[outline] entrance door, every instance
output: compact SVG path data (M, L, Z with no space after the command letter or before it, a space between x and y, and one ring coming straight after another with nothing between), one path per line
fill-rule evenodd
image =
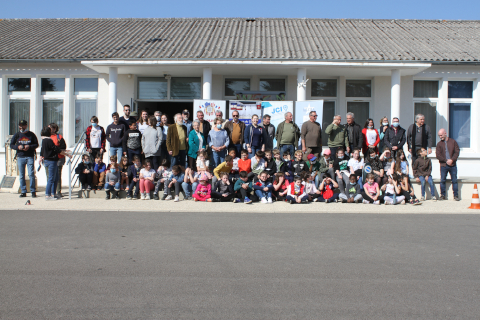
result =
M153 115L155 111L159 111L168 116L168 121L171 125L173 122L173 116L176 114L181 112L186 109L190 111L190 120L192 120L193 114L193 102L143 102L137 101L138 109L139 116L143 110L147 111L149 115Z

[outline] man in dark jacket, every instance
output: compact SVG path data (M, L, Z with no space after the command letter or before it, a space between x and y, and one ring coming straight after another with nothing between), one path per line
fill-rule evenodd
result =
M392 126L388 127L385 133L384 138L384 142L385 146L391 149L391 152L394 159L396 158L396 154L398 150L402 150L404 145L406 141L405 129L400 126L399 122L399 118L395 117L392 120Z
M123 150L122 145L123 137L127 129L125 128L124 124L120 123L119 118L119 114L116 112L112 113L113 123L107 126L106 133L106 138L110 145L110 156L117 155L117 162L120 163L123 154Z
M225 122L224 128L227 132L229 137L230 142L230 146L233 146L236 150L236 154L238 158L244 142L245 123L239 120L239 111L233 111L232 114L233 120Z
M423 148L428 149L428 154L432 154L432 146L433 142L432 137L431 130L429 126L425 124L425 116L422 114L417 114L415 118L416 123L410 126L407 131L407 140L409 151L412 157L412 165L417 158L417 149Z
M362 128L355 122L354 113L350 112L346 115L347 122L346 126L346 130L348 135L349 144L350 145L346 146L347 154L349 154L356 148L362 150L363 146L363 139Z
M204 120L204 115L203 111L197 111L197 119L198 119L200 123L200 128L199 130L202 134L203 132L204 137L208 137L208 135L211 129L211 126L209 122ZM242 136L243 138L243 133Z
M441 191L441 200L446 200L446 178L448 173L450 173L452 184L453 191L455 200L459 202L458 192L457 173L457 169L456 162L459 156L460 149L457 143L454 139L448 137L445 129L439 129L438 135L441 140L437 143L436 150L436 156L440 163L441 177L440 187Z
M273 150L274 148L274 144L273 144L275 137L275 130L276 132L274 125L270 123L271 119L271 116L267 114L263 115L263 119L262 123L258 125L264 128L265 128L266 138L265 142L264 140L265 146L265 150Z
M36 197L36 191L34 158L36 153L36 148L39 146L37 136L32 132L27 130L27 126L28 124L26 120L21 120L19 123L19 131L12 138L10 142L10 148L16 150L16 156L19 173L21 193L20 197L26 197L27 191L25 177L25 166L27 166L30 183L30 192L32 193L32 197Z

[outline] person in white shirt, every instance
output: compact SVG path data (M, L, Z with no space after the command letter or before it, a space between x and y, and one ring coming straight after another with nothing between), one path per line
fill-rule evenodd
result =
M156 173L152 166L151 162L148 159L145 163L145 167L140 171L140 184L141 200L150 200L150 191L154 189L154 183L153 183Z

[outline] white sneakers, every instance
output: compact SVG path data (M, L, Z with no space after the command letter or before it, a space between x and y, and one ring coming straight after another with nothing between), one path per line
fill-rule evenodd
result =
M265 204L268 203L265 197L262 197L261 199L261 203Z
M267 204L268 202L269 204L273 203L272 199L270 196L267 200Z
M145 198L145 200L150 200L151 198L150 197L150 193L146 193Z
M146 198L146 197L145 193L141 193L141 200L145 200Z
M268 199L264 197L262 198L261 199L261 203L265 204L269 204L273 203L273 201L271 197L268 198Z
M366 200L363 200L363 204L369 204L370 202Z
M170 195L168 195L165 200L172 200L172 196Z
M174 202L179 202L179 197L177 194L174 199ZM168 200L168 197L167 198Z

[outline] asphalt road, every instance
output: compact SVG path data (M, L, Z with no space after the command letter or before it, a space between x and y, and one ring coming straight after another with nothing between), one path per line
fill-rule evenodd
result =
M480 319L480 215L413 215L323 214L175 213L39 211L0 211L0 319L306 319Z

